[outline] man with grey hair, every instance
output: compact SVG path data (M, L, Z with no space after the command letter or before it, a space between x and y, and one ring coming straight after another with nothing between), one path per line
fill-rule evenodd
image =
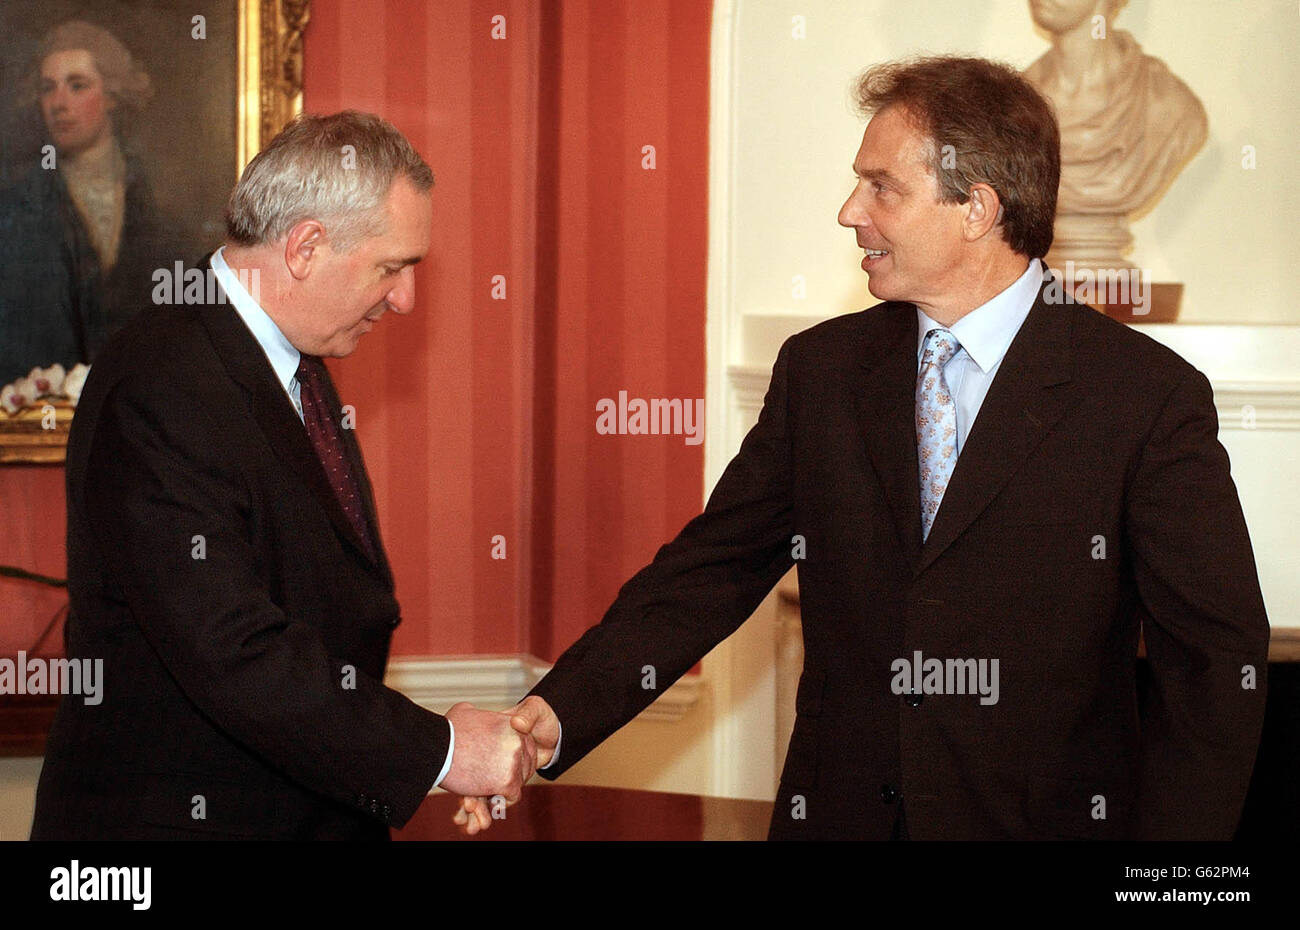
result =
M414 309L414 267L430 249L432 172L397 129L371 114L348 113L297 118L250 163L229 199L227 242L204 265L219 287L217 298L142 313L105 347L85 386L67 450L69 612L66 655L104 660L103 703L62 702L52 729L37 796L33 838L193 838L380 839L409 819L432 787L514 800L536 764L535 742L512 729L510 717L458 705L441 717L382 685L391 634L401 620L365 468L322 358L347 356L387 310L407 314Z

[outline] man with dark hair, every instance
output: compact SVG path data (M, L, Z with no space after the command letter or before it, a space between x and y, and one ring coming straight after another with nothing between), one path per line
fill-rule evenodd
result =
M999 198L1001 237L1013 252L1030 259L1045 257L1051 244L1060 167L1059 133L1055 117L1042 98L1014 69L991 61L938 57L919 61L887 63L867 70L857 82L856 99L860 113L867 118L888 109L906 118L921 137L927 169L936 183L939 203L965 205L979 183L995 190ZM877 277L872 275L873 294L884 297L876 291Z
M974 58L934 58L879 66L861 80L858 99L871 118L855 161L856 184L838 219L854 231L878 306L816 325L782 345L760 417L699 515L624 587L603 620L563 654L517 710L537 742L545 777L556 778L661 693L641 687L642 668L653 665L660 683L674 681L747 618L792 563L798 566L806 660L796 699L797 716L769 830L772 838L1231 838L1252 771L1264 707L1268 628L1247 531L1222 446L1208 379L1170 350L1084 306L1062 301L1039 260L1050 246L1059 164L1057 128L1049 104L1012 69ZM457 817L473 833L490 825L482 799L465 799ZM1139 638L1145 642L1150 684L1138 687Z

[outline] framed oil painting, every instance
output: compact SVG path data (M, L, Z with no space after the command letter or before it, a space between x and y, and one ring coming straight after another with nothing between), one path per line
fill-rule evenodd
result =
M301 108L301 39L309 14L309 0L7 0L0 8L0 323L0 463L61 462L81 383L100 346L133 315L148 311L156 270L195 264L223 238L225 201L244 164Z

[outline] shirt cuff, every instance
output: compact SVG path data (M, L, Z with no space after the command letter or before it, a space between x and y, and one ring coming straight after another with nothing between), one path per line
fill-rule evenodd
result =
M454 726L449 719L447 721L450 733L449 744L445 762L432 787L437 788L449 773L453 760L455 737Z

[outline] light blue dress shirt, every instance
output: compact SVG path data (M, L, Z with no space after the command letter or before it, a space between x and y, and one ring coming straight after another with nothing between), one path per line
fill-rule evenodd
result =
M948 328L935 321L918 308L917 370L919 374L926 333L933 329L948 329L962 345L944 367L943 374L956 406L957 434L957 452L959 456L992 382L1009 347L1034 305L1044 278L1044 268L1037 259L1031 259L1024 273L1011 285L984 304L969 312Z
M260 306L225 262L222 247L213 254L211 261L213 272L232 305L263 351L298 415L303 421L300 386L296 377L302 354L292 345L272 319ZM455 727L448 721L450 736L446 759L432 787L437 788L449 772L455 747Z
M232 305L265 354L280 383L285 390L301 421L303 416L296 374L302 354L292 345L269 315L264 311L225 262L222 247L213 254L211 261L213 272Z

